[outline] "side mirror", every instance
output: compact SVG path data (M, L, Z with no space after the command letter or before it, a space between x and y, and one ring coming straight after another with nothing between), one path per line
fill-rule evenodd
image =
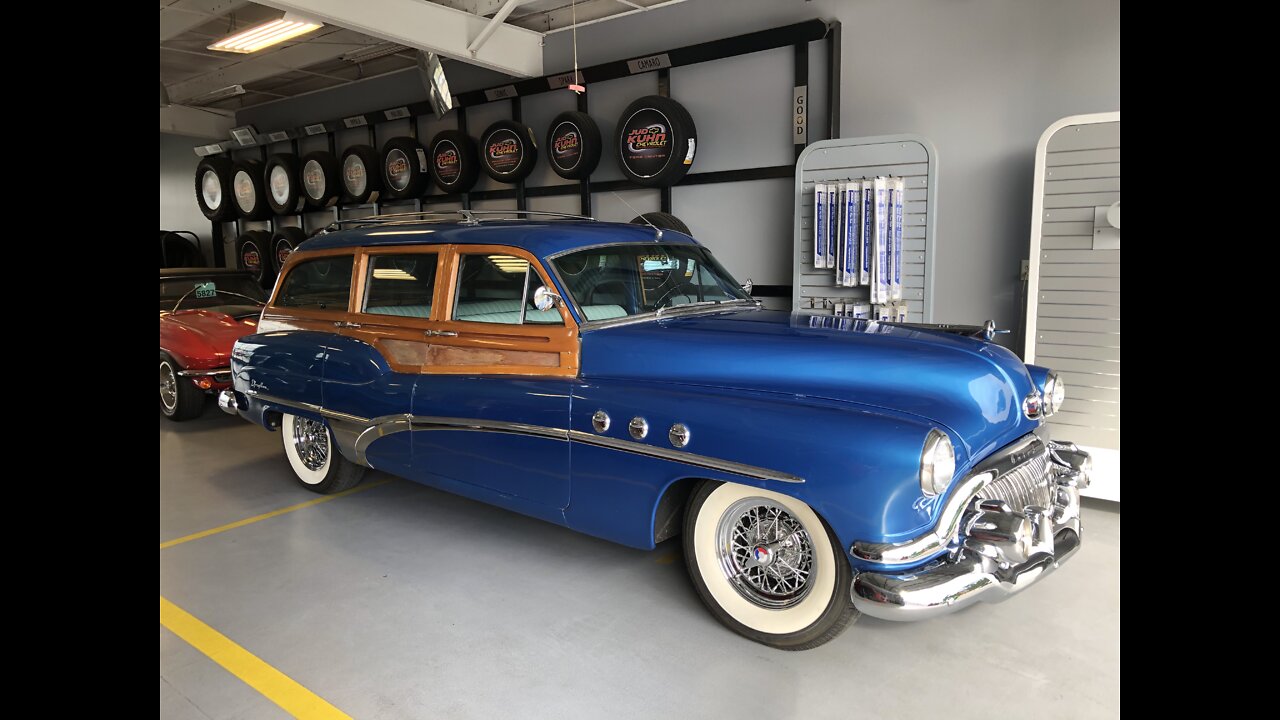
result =
M540 311L546 311L551 309L562 303L563 299L557 294L551 291L545 286L539 286L535 291L533 297L533 305Z
M754 284L752 279L748 278L741 286L741 289L749 296L751 295L753 290Z

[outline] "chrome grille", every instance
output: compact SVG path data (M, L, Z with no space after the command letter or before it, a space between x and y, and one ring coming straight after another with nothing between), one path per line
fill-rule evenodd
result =
M1014 511L1022 511L1026 506L1051 507L1050 485L1047 470L1047 454L1042 454L1015 467L978 492L977 498L1000 500L1005 501Z

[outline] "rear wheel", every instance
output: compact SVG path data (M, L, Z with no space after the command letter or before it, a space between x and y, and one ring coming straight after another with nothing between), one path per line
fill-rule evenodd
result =
M692 493L686 511L683 543L690 576L701 599L721 623L749 639L783 650L804 650L822 645L839 635L859 616L848 595L853 573L848 562L838 550L840 544L825 524L808 505L790 496L734 483L706 482Z
M164 415L173 421L181 421L198 417L203 411L205 397L203 392L193 384L191 380L179 375L180 369L172 357L165 353L160 353L159 372L160 408Z
M333 441L332 433L322 421L284 413L281 428L281 434L286 455L301 485L308 490L323 494L340 492L356 486L362 479L366 468L349 461L338 452Z

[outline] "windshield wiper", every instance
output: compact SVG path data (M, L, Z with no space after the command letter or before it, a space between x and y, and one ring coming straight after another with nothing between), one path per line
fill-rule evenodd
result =
M655 314L655 318L661 318L666 311L671 310L682 310L703 307L708 307L734 303L744 303L753 301L739 299L732 299L723 301L718 300L704 301L700 301L678 305L673 305L665 306L656 310ZM759 301L755 301L757 305Z

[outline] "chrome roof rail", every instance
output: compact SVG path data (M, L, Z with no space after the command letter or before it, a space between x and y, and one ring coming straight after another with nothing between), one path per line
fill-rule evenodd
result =
M469 210L463 209L450 211L427 211L396 213L359 218L335 220L326 227L325 231L334 231L345 227L350 228L392 224L399 225L423 222L441 222L457 220L465 224L477 224L487 219L500 219L504 216L522 216L545 217L594 221L593 217L567 213L530 210Z

